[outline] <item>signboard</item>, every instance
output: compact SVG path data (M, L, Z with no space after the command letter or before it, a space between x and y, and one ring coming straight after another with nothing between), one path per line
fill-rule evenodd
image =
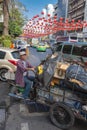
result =
M77 33L77 37L83 38L83 33Z

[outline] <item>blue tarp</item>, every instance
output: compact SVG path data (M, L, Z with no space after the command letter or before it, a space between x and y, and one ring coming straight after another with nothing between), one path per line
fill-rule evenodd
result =
M87 72L84 68L79 65L73 64L74 65L69 65L71 66L67 69L66 74L66 78L73 79L71 78L76 79L80 81L85 84L87 84Z

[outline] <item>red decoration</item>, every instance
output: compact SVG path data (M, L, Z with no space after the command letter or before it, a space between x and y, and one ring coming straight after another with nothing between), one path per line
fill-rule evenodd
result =
M42 18L39 18L39 20L42 20Z
M51 20L50 15L51 14L48 14L48 18L47 19L43 17L42 18L38 16L40 15L38 15L34 16L33 18L29 20L25 27L24 32L23 30L24 36L26 36L30 38L36 38L41 37L55 33L59 31L66 31L64 30L69 31L74 31L79 29L86 28L87 26L87 21L80 21L79 19L77 23L73 18L71 21L71 23L68 19L64 20L65 19L61 17L58 22L57 20L57 16L54 16ZM40 14L44 14L43 12Z
M41 12L42 15L44 15L44 12Z
M50 17L50 14L46 15L49 17Z
M54 19L57 19L57 16L54 16Z

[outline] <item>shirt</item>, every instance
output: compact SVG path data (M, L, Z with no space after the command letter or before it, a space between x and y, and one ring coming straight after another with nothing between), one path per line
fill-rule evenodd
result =
M25 60L24 62L23 60L23 64L26 69L27 67ZM23 76L26 76L27 74L27 72L25 72L24 71Z
M15 77L16 81L16 84L21 85L19 86L24 87L25 86L24 79L24 74L23 76L24 72L27 72L25 67L23 63L23 60L19 60L17 63L17 69ZM28 61L24 61L26 62L26 67L29 68L33 68L33 67Z

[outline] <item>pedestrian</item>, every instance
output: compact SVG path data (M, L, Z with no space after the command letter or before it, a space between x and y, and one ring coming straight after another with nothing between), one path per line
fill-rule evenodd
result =
M11 43L10 48L10 49L14 49L15 47L13 43Z
M23 96L23 98L27 99L30 93L31 87L32 82L29 80L28 75L28 71L31 70L29 71L34 71L34 67L31 65L30 64L27 60L27 56L25 51L21 51L20 54L20 59L17 63L17 69L15 77L16 79L16 84L17 84L22 87L25 87L25 90L22 96Z

